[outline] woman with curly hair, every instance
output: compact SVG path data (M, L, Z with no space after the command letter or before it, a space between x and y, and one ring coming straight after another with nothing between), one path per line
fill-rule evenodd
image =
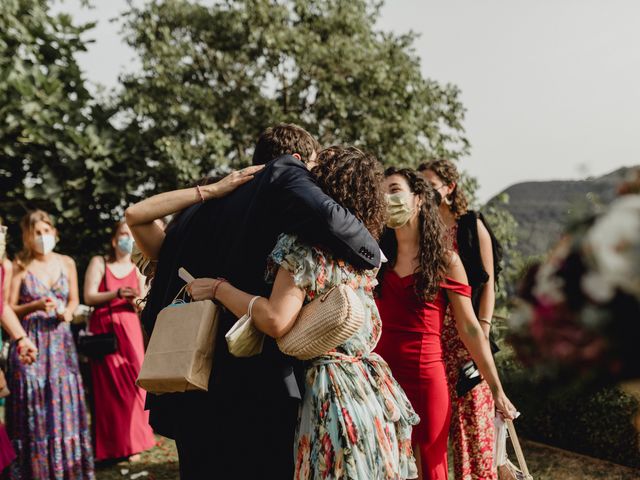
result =
M362 271L328 253L321 245L311 245L285 233L280 238L271 254L267 275L274 283L270 298L259 297L253 305L252 316L256 328L275 339L287 333L294 323L303 305L340 284L348 284L354 289L365 307L365 320L361 329L343 344L321 356L310 360L306 369L306 387L300 411L294 447L295 479L362 479L393 480L417 477L417 471L411 448L411 429L419 421L406 396L380 356L372 352L381 334L381 323L373 296L376 270ZM383 173L380 165L374 157L355 148L332 147L321 152L312 172L323 190L362 221L374 237L378 238L383 228L386 207L381 187ZM221 279L197 279L187 287L195 300L215 299L239 317L246 313L254 296L238 289Z
M477 374L477 370L467 349L459 337L453 313L449 307L446 315L442 336L446 371L452 402L451 436L452 440L455 478L459 480L470 478L480 478L484 480L496 480L497 472L493 465L494 424L495 408L489 385ZM454 163L444 158L419 165L418 169L423 177L439 195L441 201L438 209L444 224L448 244L459 254L471 288L471 296L473 307L485 335L489 339L495 301L495 283L500 270L501 247L481 213L468 209L468 202L460 186L460 175Z
M449 302L455 314L457 333L490 386L497 407L506 418L513 418L515 409L503 391L489 347L473 309L470 298L471 294L464 268L457 254L448 248L444 239L444 228L437 209L436 193L414 170L389 168L386 172L384 185L388 195L388 215L387 224L392 230L385 234L382 244L389 261L379 272L380 286L377 292L377 303L383 323L382 337L376 351L385 357L422 420L413 433L413 446L421 479L444 480L448 479L447 450L451 405L441 343L446 308Z

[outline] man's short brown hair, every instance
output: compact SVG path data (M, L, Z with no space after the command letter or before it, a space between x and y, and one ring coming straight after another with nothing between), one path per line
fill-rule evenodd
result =
M309 162L314 151L318 152L320 148L319 142L308 132L303 128L297 125L288 123L281 123L275 126L267 128L260 136L256 145L253 156L252 163L255 165L265 164L279 156L287 154L291 155L295 153L299 154L303 162Z

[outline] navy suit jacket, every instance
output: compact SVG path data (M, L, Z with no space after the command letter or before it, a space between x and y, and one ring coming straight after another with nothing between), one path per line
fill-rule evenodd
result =
M184 283L176 273L182 266L195 277L222 277L238 288L249 293L269 297L272 286L264 280L268 257L281 233L295 233L303 241L322 246L356 267L369 270L380 265L380 250L376 242L360 221L321 190L304 164L293 156L285 155L272 161L250 181L226 197L193 206L185 210L169 229L160 254L157 272L148 301L142 316L145 329L150 335L158 312L170 303ZM301 364L281 353L272 339L267 338L261 355L249 358L236 358L229 354L224 335L237 319L228 310L221 313L208 396L213 400L220 396L244 397L253 395L300 399ZM200 394L190 392L185 394L149 395L147 404L151 411L151 424L158 433L173 438L179 407L175 402L177 398Z

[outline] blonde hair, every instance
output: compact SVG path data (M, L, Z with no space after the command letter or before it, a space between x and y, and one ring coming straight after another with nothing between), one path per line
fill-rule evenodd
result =
M16 263L20 269L26 269L35 256L34 252L30 246L30 240L34 232L35 226L38 222L44 222L54 229L56 228L51 217L47 212L38 209L36 210L30 211L21 219L20 226L22 234L23 247L16 257Z

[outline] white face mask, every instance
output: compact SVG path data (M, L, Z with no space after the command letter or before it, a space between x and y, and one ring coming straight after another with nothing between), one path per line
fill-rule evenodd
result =
M35 241L35 249L40 255L45 255L51 252L54 248L56 244L56 240L54 235L48 234L40 235L36 236Z

